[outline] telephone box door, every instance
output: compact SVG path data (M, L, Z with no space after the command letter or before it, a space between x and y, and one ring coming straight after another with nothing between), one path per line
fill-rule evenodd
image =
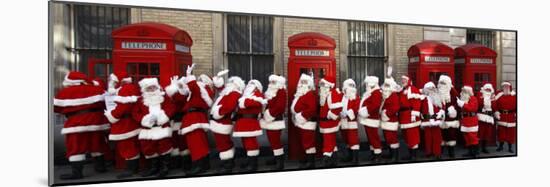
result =
M108 78L111 73L113 73L113 64L111 59L100 59L92 57L88 59L88 67L89 77L92 79L99 79L106 83L108 82Z

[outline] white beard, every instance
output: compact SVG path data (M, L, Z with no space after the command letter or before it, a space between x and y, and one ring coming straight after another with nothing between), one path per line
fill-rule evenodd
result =
M268 88L264 94L265 98L268 100L269 100L276 96L277 92L280 88L281 87L276 84L270 84L269 83Z
M142 93L143 101L144 105L147 106L151 106L161 104L164 100L164 95L165 93L159 90L157 90L153 92L146 92Z
M357 89L355 88L350 87L352 88L347 88L344 90L345 96L351 100L354 100L356 98L357 94Z
M466 103L469 101L470 95L469 93L461 92L460 95L460 100L464 101Z
M304 84L299 84L297 87L296 93L295 93L294 97L296 98L301 96L305 94L311 90L309 86Z
M506 95L510 95L511 94L511 90L509 89L503 89L503 94Z
M451 102L451 97L450 90L451 92L451 87L447 85L446 86L438 85L438 87L437 87L441 96L442 100L446 103L447 103Z
M432 93L428 93L428 95L433 103L432 104L440 108L442 108L442 100L441 95L436 92L430 92Z
M253 95L256 88L255 86L251 85L247 85L245 89L244 90L243 95L246 96L251 96Z
M385 99L389 97L393 92L394 91L390 88L386 87L382 87L382 93L383 99Z
M323 106L326 102L328 96L330 92L330 88L326 87L321 87L319 91L320 101L320 105Z
M481 91L483 98L484 109L487 110L491 110L491 98L493 93L491 92Z

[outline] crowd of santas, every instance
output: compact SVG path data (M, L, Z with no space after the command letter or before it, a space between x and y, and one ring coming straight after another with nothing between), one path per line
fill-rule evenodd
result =
M64 88L59 91L54 100L54 111L67 117L61 133L65 135L66 155L71 164L72 173L60 175L60 179L78 179L83 177L82 170L87 153L94 158L96 172L106 172L104 156L110 149L106 137L115 144L117 154L126 160L126 170L116 177L125 178L138 174L139 159L143 156L148 163L140 175L165 177L171 169L182 168L188 176L205 172L210 169L208 131L212 132L217 152L220 160L219 173L229 173L233 171L235 150L232 137L239 137L246 152L246 161L240 166L246 172L257 171L258 165L259 148L257 137L266 134L272 150L272 157L266 162L276 170L284 169L285 155L280 133L287 127L284 118L287 105L286 78L276 75L269 76L269 85L264 93L260 81L250 80L247 85L240 77L223 78L228 70L222 71L212 78L205 75L195 77L192 73L194 65L187 68L186 76L172 77L169 85L162 89L156 78L144 78L135 85L125 72L116 72L110 76L106 92L100 82L89 80L84 73L70 71L63 82ZM407 76L403 76L399 86L392 77L390 67L381 88L377 76L367 76L364 81L366 92L359 96L355 82L351 79L344 80L341 90L337 87L335 77L327 76L319 80L318 91L311 75L301 74L289 111L289 120L298 130L299 142L306 156L300 161L300 168L314 168L316 153L316 129L322 134L323 166L328 167L336 166L337 133L341 133L347 153L341 161L358 163L359 142L358 125L364 126L371 152L369 160L378 161L382 154L381 132L389 150L387 158L395 161L399 160L398 149L400 144L398 134L399 128L409 151L408 155L401 159L414 160L422 138L424 153L427 157L441 158L443 147L447 147L449 156L454 158L454 147L461 133L469 153L463 156L474 157L478 155L479 141L483 152L488 152L486 145L497 132L499 144L497 151L502 151L504 142L508 143L510 153L516 137L516 98L509 82L502 82L502 90L496 94L491 84L484 84L479 94L475 95L471 86L464 86L459 93L454 89L450 78L443 74L437 83L427 82L421 90L415 87Z

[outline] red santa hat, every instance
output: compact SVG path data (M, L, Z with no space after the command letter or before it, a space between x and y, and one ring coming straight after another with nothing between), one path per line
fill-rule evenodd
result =
M412 80L406 75L402 75L401 78L407 80L407 85L412 85Z
M354 80L352 79L347 79L343 82L342 89L343 90L344 90L351 87L354 88L356 88L356 85Z
M469 94L470 96L474 95L473 88L471 85L464 85L462 89L462 92L465 92Z
M285 77L273 74L269 76L269 81L272 82L277 82L275 83L283 87L284 88L286 84L286 79Z
M118 71L113 73L112 73L109 78L113 81L122 83L122 82L126 83L130 83L132 82L132 78L128 76L127 72L125 71Z
M152 86L156 86L160 89L161 88L157 78L145 78L140 81L139 80L139 85L141 89L141 92L145 92L145 89L148 87Z
M241 92L243 91L245 87L245 83L244 82L240 77L236 76L233 76L231 77L227 80L228 85L229 84L233 84L238 87L236 88Z
M308 75L303 73L304 74L301 74L299 81L299 82L304 81L306 81L308 86L311 88L309 89L315 90L314 81L312 76Z
M511 82L507 81L503 81L501 84L501 87L506 86L510 86L510 89L512 89L512 85Z
M427 94L427 90L434 89L436 88L436 86L433 82L429 81L431 82L427 82L424 86L422 90L424 94Z
M328 75L326 76L320 80L320 83L323 83L329 85L330 88L333 88L335 85L335 81L336 83L335 77L330 75Z
M198 81L202 82L207 85L209 86L213 86L213 81L211 77L205 74L200 74L202 75L199 75Z
M78 85L85 84L89 83L88 77L83 73L76 71L72 71L68 73L67 73L62 84L64 85L62 86L73 86Z
M257 81L259 80L253 79L249 81L248 84L249 85L251 85L255 87L261 92L263 91L263 87L261 83L262 82Z
M375 76L366 76L364 82L367 86L379 85L377 84L379 84L379 78Z
M445 75L440 75L440 77L438 81L439 82L443 82L451 86L452 87L453 87L452 80L449 76Z
M492 93L494 93L494 89L491 83L487 82L483 84L484 85L480 88L480 92L481 90L482 92L487 89L490 89Z

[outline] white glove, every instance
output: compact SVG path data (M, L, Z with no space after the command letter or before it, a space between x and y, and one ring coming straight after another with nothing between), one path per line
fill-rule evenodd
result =
M365 107L361 107L358 112L359 116L366 118L369 116L368 109Z
M219 77L221 77L227 74L229 71L230 70L227 69L223 70L219 72L218 72L216 76Z
M297 124L302 124L308 121L302 116L301 112L296 114L295 115L295 120Z
M350 110L346 110L348 111L346 112L348 117L350 118L348 119L354 120L356 116L355 115L353 110L352 109L348 109Z
M387 114L386 115L386 111L385 108L382 112L381 116L381 120L384 121L389 121L390 120Z
M337 115L333 113L329 110L327 116L328 120L329 119L335 120L338 119L338 115Z
M191 75L195 65L194 62L190 67L189 65L186 71L186 76L190 76Z
M170 79L170 84L173 85L177 85L178 83L178 77L176 74L174 77L173 75Z
M436 118L439 119L444 119L442 118L446 115L445 114L444 110L440 110L437 114Z
M214 105L216 106L212 106L210 113L215 120L217 120L223 118L223 116L219 115L219 110L221 107L221 105Z
M215 76L212 78L214 86L217 88L221 88L224 84L224 79L220 76Z
M347 116L347 115L346 111L341 111L340 116L340 118L346 118Z
M458 106L462 108L464 106L465 102L457 98L457 102Z
M500 111L499 113L498 111L494 113L494 117L498 120L500 120Z
M454 106L451 106L447 109L448 115L450 118L456 118L457 116L457 112Z
M263 105L265 105L269 102L265 99L261 99L263 100L260 100L260 103Z
M411 115L411 122L416 122L416 116L415 115Z
M149 127L150 128L154 126L156 121L156 116L154 115L148 114L144 116L141 121L141 125L145 127Z

